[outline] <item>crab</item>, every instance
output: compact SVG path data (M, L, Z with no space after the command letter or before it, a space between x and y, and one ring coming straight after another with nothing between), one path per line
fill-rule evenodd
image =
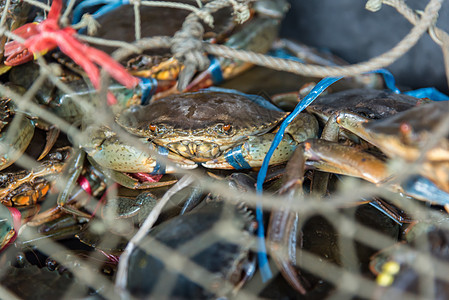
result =
M388 186L395 191L404 193L414 198L444 205L449 204L447 133L442 139L432 140L432 134L444 121L449 111L449 106L447 102L434 102L415 98L417 106L379 120L374 120L357 112L346 109L339 109L331 116L332 121L326 126L332 128L329 140L310 139L302 143L298 147L305 157L307 167L327 172L359 177L375 184ZM387 158L400 160L410 163L419 160L420 170L413 170L408 178L395 183L394 179L398 175L389 167ZM339 134L344 131L367 142L377 150L374 154L368 153L361 147L337 143ZM425 147L429 147L424 152Z
M232 15L232 10L227 7L212 13L213 19L213 29L204 23L203 39L214 43L222 44L235 49L245 49L265 54L270 48L278 33L280 22L287 10L288 4L285 0L279 1L267 0L250 3L252 13L250 19L241 26L237 26ZM95 6L95 8L102 7L97 11L90 9L94 18L99 22L100 26L95 34L99 38L124 41L130 43L134 41L134 6L122 1L83 1L74 10L74 22L78 21L87 7ZM157 78L158 84L168 81L175 83L183 66L182 62L173 56L171 52L158 50L147 50L137 58L130 61L131 73L136 76ZM187 10L168 7L154 7L144 5L140 7L142 37L161 36L173 36L182 28L184 20L190 12ZM220 57L212 58L209 68L200 74L185 90L192 91L203 88L235 76L248 69L251 64L241 61ZM99 46L103 51L110 52L113 48ZM121 30L108 30L112 25ZM178 1L185 4L192 4L191 1Z
M0 170L2 170L14 163L25 151L30 144L33 137L36 127L45 130L47 136L45 145L38 159L39 160L46 156L54 145L59 134L59 129L39 118L37 118L28 112L22 111L16 107L9 97L0 97L0 142L2 145L0 151ZM20 87L9 85L10 88L23 92L23 89Z
M39 165L34 168L12 172L2 172L0 175L0 202L7 206L26 206L33 205L42 200L48 192L51 186L51 177L54 177L62 171L67 160L71 153L71 147L62 147L56 149L47 155L46 159L42 161Z
M95 48L89 46L81 42L74 36L76 32L73 28L69 27L61 28L59 24L60 15L63 4L61 0L53 0L47 19L38 24L34 23L29 23L22 26L12 32L25 40L23 44L17 41L12 41L5 44L5 59L4 64L8 66L15 66L32 60L34 56L45 53L57 47L71 58L85 70L87 75L96 89L100 89L100 72L96 65L102 66L114 78L128 88L132 88L139 84L139 80L128 73L124 67L110 57L105 53ZM112 93L108 93L108 103L113 104L117 102Z
M389 91L369 89L352 89L320 97L311 105L307 107L307 111L317 117L323 129L320 139L335 142L341 141L345 144L365 149L371 148L371 151L378 152L371 143L367 143L355 134L339 126L336 120L340 113L346 112L360 116L368 120L377 120L387 118L429 101L425 99L420 99L402 94L397 94ZM314 177L312 189L318 194L324 194L327 188L327 179L328 175L316 173ZM346 165L342 164L339 168L344 169Z
M447 298L448 292L448 284L445 275L445 271L449 256L448 250L449 234L447 227L447 216L434 211L433 214L429 214L426 219L412 227L407 229L408 233L406 234L405 239L398 242L389 247L383 249L371 256L369 267L370 271L376 276L377 292L386 299L404 293L414 296L423 297L424 294L428 295L430 291L425 292L419 288L417 283L422 280L432 280L430 293L432 293L434 298L442 299ZM432 266L433 277L429 275L424 267ZM416 263L421 260L426 263L421 264Z
M289 202L294 201L303 192L304 168L308 167L327 172L358 176L363 175L371 179L379 170L386 171L385 161L381 157L385 156L381 153L377 153L377 157L364 151L379 152L371 143L361 143L359 136L345 127L341 128L337 122L339 116L344 113L361 118L370 122L385 122L390 119L405 113L425 107L427 100L420 99L405 95L400 95L381 90L361 89L354 89L320 97L306 110L318 118L323 128L321 139L308 140L299 144L298 149L289 161L286 168L285 185L281 188L280 193L285 195L283 202L279 206L271 215L267 236L268 244L272 256L286 280L301 294L306 294L310 286L306 279L297 270L294 266L295 256L297 227L297 214L291 211ZM314 171L312 191L315 192L316 182L319 188L327 189L326 173L317 175Z
M239 289L254 275L255 265L255 260L250 250L254 240L250 238L254 233L256 226L253 214L239 200L235 198L236 205L222 200L220 196L210 194L201 204L190 212L176 217L157 226L147 234L147 238L140 242L131 254L128 267L126 289L134 296L147 298L159 293L156 283L161 280L173 282L172 288L164 291L171 297L182 299L207 299L230 295L235 296ZM160 247L166 251L171 251L173 255L187 259L186 263L195 264L191 266L184 263L175 268L160 257ZM240 178L234 177L228 178L230 187L244 192L253 188L255 183L254 179L249 179L250 186L246 186L246 180L242 183ZM220 237L215 233L206 232L212 228L227 228L226 238ZM197 265L205 275L192 274L191 270ZM196 244L195 239L202 242Z
M200 165L207 168L220 169L246 169L254 167L260 167L274 137L276 126L289 114L281 111L261 97L254 97L228 90L215 91L210 90L169 96L145 106L133 106L116 117L116 122L128 132L163 153L179 167L192 169ZM121 142L118 136L106 127L100 128L94 126L87 129L87 135L92 138L82 146L91 158L102 167L122 172L171 173L176 170L170 165L163 169L157 159L138 148ZM317 135L318 124L315 118L309 114L301 114L287 129L287 133L271 160L271 164L279 164L287 161L298 143Z

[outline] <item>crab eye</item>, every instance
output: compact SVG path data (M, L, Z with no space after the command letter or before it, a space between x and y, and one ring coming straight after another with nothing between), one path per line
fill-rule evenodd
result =
M228 125L223 125L222 128L225 132L227 132L231 130L231 125L227 124Z
M166 133L167 129L164 125L152 125L152 124L148 126L148 128L151 132L152 133L157 135L161 135L165 133Z
M218 124L217 126L216 124L215 131L219 134L227 135L231 134L232 130L232 125L228 124Z

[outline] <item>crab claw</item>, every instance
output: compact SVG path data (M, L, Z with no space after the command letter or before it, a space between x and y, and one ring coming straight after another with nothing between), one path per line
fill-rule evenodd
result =
M6 58L4 62L5 66L15 66L20 65L33 60L34 59L34 55L22 44L16 41L12 41L5 44L5 50L4 54Z
M6 58L4 64L8 66L16 66L27 62L33 60L34 56L25 46L25 45L17 41L11 41L6 43L4 47L4 55ZM27 39L39 33L38 26L37 28L38 23L30 23L22 26L11 32L22 38Z

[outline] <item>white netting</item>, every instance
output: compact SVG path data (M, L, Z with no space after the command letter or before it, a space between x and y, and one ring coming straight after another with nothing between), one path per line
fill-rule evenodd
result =
M186 186L195 186L233 204L243 201L250 208L262 203L267 216L270 211L282 210L285 222L298 223L295 228L303 228L304 242L301 234L297 233L297 255L293 253L297 265L312 284L309 288L311 297L349 297L364 298L383 297L397 291L403 297L437 298L435 293L442 293L440 283L447 285L447 242L444 232L438 237L421 237L412 244L404 244L393 256L393 263L404 261L403 268L409 268L416 290L397 285L386 291L376 282L360 252L386 249L397 242L398 226L380 213L374 217L368 216L374 212L368 208L351 208L362 199L385 198L416 221L427 221L431 224L446 229L446 212L393 192L384 183L378 186L350 178L344 179L335 193L325 199L299 193L278 195L279 182L275 183L262 197L251 191L244 192L229 187L227 182L215 180L203 170L182 168L143 143L114 122L116 110L106 106L107 87L112 84L108 74L102 69L99 91L94 96L98 103L77 94L69 78L62 77L61 66L37 54L38 76L23 90L10 84L6 70L2 77L0 92L2 97L11 98L16 110L44 120L48 128L56 127L69 138L66 144L73 145L86 144L92 137L86 129L87 124L72 123L68 116L60 116L31 100L52 84L75 101L90 125L106 126L112 129L120 140L154 156L161 162L174 170L179 181L167 191L161 188L149 189L160 199L146 219L140 218L140 230L135 229L132 234L123 234L129 242L125 251L122 240L114 240L112 232L125 232L134 228L130 220L113 219L103 207L106 199L117 198L117 190L109 188L106 196L95 195L89 203L79 201L50 212L49 216L66 216L74 223L65 238L71 238L95 211L95 219L89 221L89 230L103 236L94 242L91 252L80 254L76 247L47 238L39 242L43 232L35 233L36 224L23 221L16 245L10 245L0 256L0 298L17 299L16 293L25 298L57 296L68 298L88 296L84 288L89 287L105 299L133 298L126 290L129 273L129 256L137 245L151 244L145 250L165 264L165 267L189 279L209 292L241 298L272 297L295 297L299 295L281 276L274 263L269 260L276 279L263 283L259 272L235 294L230 279L221 277L191 258L220 241L237 244L257 250L256 236L246 233L242 236L229 223L229 212L224 210L219 221L175 250L155 239L150 239L147 234L159 218L167 218L167 206L177 207L173 200ZM273 69L310 77L353 76L388 66L404 55L427 32L442 49L446 64L446 75L449 79L447 33L434 26L442 0L430 0L423 12L417 14L402 1L367 1L367 9L378 10L382 4L390 5L414 25L412 30L392 49L365 62L337 67L312 65L265 55L242 49L237 49L203 40L205 24L211 27L217 25L212 14L223 8L229 8L229 18L243 24L250 16L250 9L257 1L222 0L208 1L192 1L188 4L163 1L137 1L130 1L134 14L133 43L77 34L75 38L91 44L117 48L111 55L117 62L136 56L150 49L167 49L183 66L178 83L169 91L182 90L191 82L194 75L208 67L210 63L210 55L240 60ZM147 37L141 29L143 21L140 13L143 6L167 7L189 11L181 27L173 36L157 36ZM75 169L88 178L87 162L80 166L84 153L78 150L72 153L69 167L60 175L51 175L55 192L41 203L42 211L51 207L63 194L70 194L83 183L70 180ZM445 118L421 151L418 159L412 163L401 160L390 162L389 166L399 176L388 184L403 182L422 167L425 155L441 138L447 136L449 118ZM60 288L46 282L63 282L62 275L32 266L20 269L8 265L18 253L26 249L28 258L36 253L35 263L42 267L42 256L50 256L70 270L74 277ZM11 16L18 16L18 12L11 10L19 5L18 1L4 0L0 23L0 33L3 37L23 42L23 38L11 32ZM111 250L110 254L122 253L116 274L112 277L98 267L98 249L112 248L111 242L121 249ZM24 133L21 127L26 114L17 113L1 140L1 152L14 157L14 151L8 142ZM152 294L161 297L172 297L180 280L169 276L161 279L156 276L157 282ZM37 174L42 169L41 162L28 153L22 155L14 164ZM85 13L80 22L73 26L77 29L87 25L89 33L95 33L99 26L90 14ZM70 0L60 19L60 26L69 26L70 15L79 3ZM51 7L37 1L25 0L45 18ZM54 151L53 165L62 165L58 156L62 150ZM9 192L18 187L16 178L8 185ZM291 254L292 249L278 249L280 255ZM31 292L18 294L19 284ZM33 243L37 246L31 250L24 246ZM384 222L378 225L368 224L373 220ZM4 188L2 201L9 197ZM396 275L383 270L382 276ZM322 236L324 246L316 246ZM110 186L114 186L111 180L104 180ZM44 144L45 136L37 143ZM77 218L71 217L74 213L79 213ZM100 4L110 5L109 0ZM156 275L160 270L152 270Z

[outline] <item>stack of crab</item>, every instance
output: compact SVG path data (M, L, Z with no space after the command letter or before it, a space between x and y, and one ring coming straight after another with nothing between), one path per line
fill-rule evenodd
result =
M0 264L0 283L19 297L86 297L90 295L116 299L117 295L138 297L211 298L231 296L294 297L301 295L323 298L339 285L334 275L358 271L361 279L370 282L356 295L367 296L418 292L408 279L416 281L423 275L418 272L408 275L420 239L428 242L431 262L447 260L446 213L449 204L447 124L449 105L438 96L418 97L384 89L380 75L370 74L344 79L300 113L295 106L319 95L323 87L315 80L259 68L245 62L207 55L199 50L204 43L221 44L229 48L249 50L320 65L346 64L340 59L288 40L276 40L280 23L288 7L284 1L194 1L129 3L125 1L53 1L47 16L23 0L1 1L3 34L1 42L0 203ZM338 226L349 230L345 215L358 220L354 227L383 237L381 246L363 240L353 248L344 243L357 235L349 236ZM94 33L96 39L84 36L86 20L94 20L102 26ZM445 295L446 284L439 276L430 293ZM369 257L377 251L407 238L408 244ZM425 221L431 225L420 231L407 224ZM112 51L124 45L135 54L122 55ZM280 274L266 284L269 265ZM99 66L115 80L100 76ZM328 265L336 274L322 272ZM269 262L263 252L267 245ZM265 211L258 206L263 198Z

